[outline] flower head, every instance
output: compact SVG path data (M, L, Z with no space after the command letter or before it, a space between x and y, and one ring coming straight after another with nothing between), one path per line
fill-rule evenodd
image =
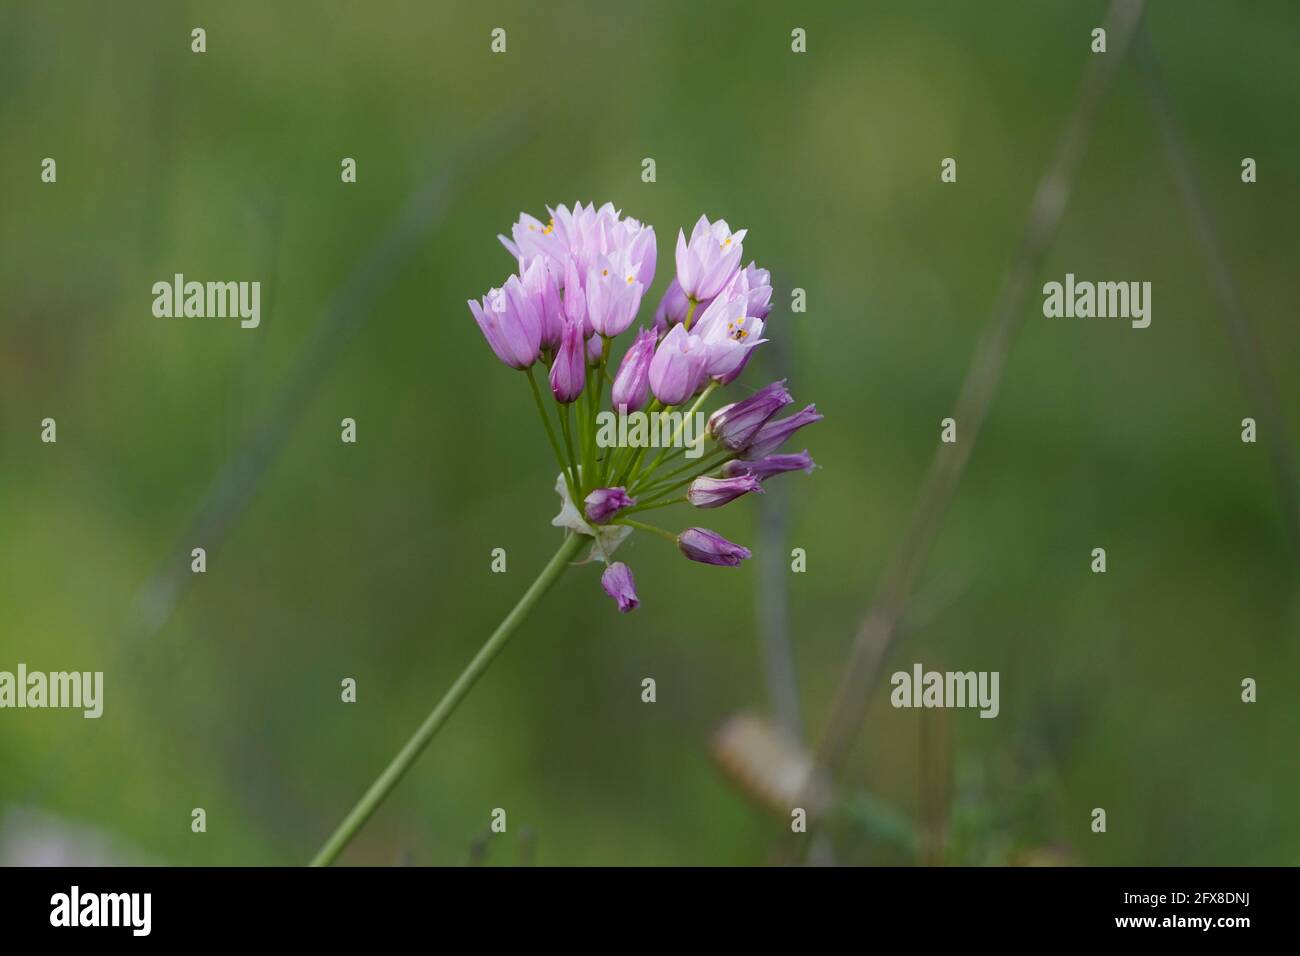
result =
M752 555L749 550L705 528L691 527L678 534L639 520L642 510L684 503L714 509L762 489L772 475L815 467L807 451L780 454L779 448L792 434L822 417L813 405L780 420L775 416L793 401L783 379L714 411L702 435L696 426L707 398L742 374L764 336L774 297L770 273L753 262L741 267L745 231L701 216L688 236L679 229L675 251L675 273L654 312L653 326L637 331L615 373L609 363L615 340L635 323L655 274L657 257L655 229L605 203L548 206L546 221L523 212L501 241L517 262L518 272L469 308L495 355L511 368L527 369L543 356L550 361L549 385L559 408L548 411L532 375L527 376L560 471L555 486L562 507L551 523L592 542L588 560L604 562L601 586L625 613L639 605L631 570L611 556L637 530L667 537L690 561L734 568ZM606 380L612 409L628 417L601 418ZM699 457L706 435L715 443L703 466L688 459ZM684 444L688 461L677 460Z
M680 533L677 538L678 547L687 558L696 562L720 566L735 567L752 556L750 550L727 540L717 533L704 528L692 527Z
M615 600L621 613L627 613L639 606L639 602L632 573L626 564L619 562L613 562L607 566L601 577L601 584L606 594Z

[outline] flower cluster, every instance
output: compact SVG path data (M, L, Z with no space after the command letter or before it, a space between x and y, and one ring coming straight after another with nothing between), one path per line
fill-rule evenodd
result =
M672 539L685 557L701 563L733 567L750 557L750 551L705 528L690 527L676 535L630 517L642 511L678 504L712 509L762 489L764 481L783 472L814 469L807 451L779 454L778 450L797 430L821 418L813 404L789 416L776 417L793 399L782 380L711 413L703 439L710 444L696 461L678 461L680 431L648 462L645 448L599 448L596 425L608 382L611 407L623 413L643 411L661 422L682 411L691 419L714 393L740 375L763 337L773 294L768 270L741 263L745 232L701 216L688 237L679 229L675 253L675 274L657 306L652 326L638 329L611 377L611 344L632 326L656 271L657 250L654 229L606 205L550 208L546 223L525 213L500 240L518 263L518 272L468 307L493 352L505 365L524 371L561 471L557 484L563 507L553 523L593 538L592 555L606 563L600 584L625 613L639 604L630 568L610 556L634 528ZM548 369L553 405L544 402L532 368L539 363Z

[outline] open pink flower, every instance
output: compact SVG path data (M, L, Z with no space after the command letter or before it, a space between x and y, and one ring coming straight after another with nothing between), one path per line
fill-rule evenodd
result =
M680 229L676 249L677 279L682 290L697 302L714 297L726 286L738 269L746 230L732 231L724 219L711 224L706 216L701 216L694 226L689 242Z
M764 324L762 319L747 314L750 304L748 295L737 288L735 281L718 295L694 324L693 330L702 340L705 352L704 373L722 384L727 384L739 374L748 358L749 352L764 341L762 335Z

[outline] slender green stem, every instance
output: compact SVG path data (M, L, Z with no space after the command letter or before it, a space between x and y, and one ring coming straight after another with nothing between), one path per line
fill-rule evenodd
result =
M678 425L670 444L675 446L678 439L687 422L699 411L700 407L719 386L718 381L714 379L706 386Z
M599 426L597 420L602 409L603 396L607 375L607 368L612 339L602 336L602 348L598 376L598 382L593 413L593 447L595 451L595 457L599 462L601 450L597 440L599 435ZM610 477L609 470L615 448L611 447L604 449L605 459L601 464L599 471L599 486L606 486Z
M668 443L659 454L652 464L646 470L646 474L652 474L664 461L668 457L671 450L676 447L678 441L687 422L691 420L704 402L718 386L717 380L711 380L708 385L697 398L678 424ZM703 434L698 439L703 442Z
M688 446L677 446L669 449L667 455L661 455L661 460L655 463L655 469L648 468L641 474L643 479L649 477L653 471L672 463L684 454Z
M332 863L397 784L479 678L505 646L512 635L582 547L584 536L570 534L514 607L484 644L430 714L353 808L311 861L311 866L325 866Z
M581 473L579 484L579 491L585 495L586 491L586 484L591 478L590 470L586 467L587 461L587 451L590 427L591 422L586 410L590 395L590 383L588 379L583 391L571 404L572 412L576 420L576 460L578 469ZM588 376L591 370L587 370Z
M644 453L645 447L637 448L628 447L621 470L617 472L618 478L616 484L624 485L634 471L635 464ZM662 407L656 397L645 410L648 421L653 425L654 416Z
M524 373L529 383L532 395L559 466L564 474L570 497L576 503L577 499L575 483L565 463L565 457L561 449L542 400L540 392L530 367Z
M661 483L637 494L638 499L648 504L663 496L683 487L698 478L717 468L734 455L732 455L725 459L701 466L694 472L679 480L668 483Z
M598 477L595 473L596 417L600 401L598 384L593 387L591 377L592 369L587 369L587 386L581 396L586 405L586 411L579 410L579 419L585 421L584 441L582 449L583 461L582 490L584 494L597 487Z
M724 447L715 450L700 458L688 461L679 467L659 477L652 485L667 481L683 473L702 466L708 464L710 470L723 463L726 457L733 457L735 453ZM652 477L647 474L647 478Z
M623 525L658 535L676 543L677 536L670 532L664 529L627 518L618 518L609 523Z
M638 504L620 513L624 516L644 511L687 502L688 498L685 496L673 499L653 502L645 504Z
M642 460L651 446L647 444L637 449L630 463L625 469L625 481L620 481L620 485L629 481L635 484ZM648 417L650 432L649 440L655 435L658 428L656 421L656 416L668 413L674 406L662 406L658 411L652 409L648 411Z
M571 404L565 404L559 415L561 427L570 465L572 479L570 486L572 498L572 489L579 487L579 481L577 460L575 456L570 422ZM573 498L575 506L577 506L577 500Z

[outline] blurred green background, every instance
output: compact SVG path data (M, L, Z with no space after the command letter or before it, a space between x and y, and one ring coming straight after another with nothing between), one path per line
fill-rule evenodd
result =
M0 828L11 844L36 813L52 827L89 827L133 856L179 865L304 863L418 723L554 549L554 467L522 382L493 358L464 306L512 269L495 235L549 203L607 200L658 229L660 267L646 315L671 276L671 241L702 212L748 229L746 256L771 269L776 290L768 353L745 374L742 392L780 371L827 419L802 435L821 469L770 485L809 570L785 577L803 722L819 735L853 634L907 518L1081 76L1104 3L61 3L9 2L0 19L0 669L104 670L106 711L98 722L67 711L0 711ZM841 789L916 826L937 819L946 863L1252 864L1300 862L1297 672L1300 588L1267 445L1300 440L1295 290L1300 9L1288 2L1155 2L1147 23L1234 276L1290 419L1289 432L1242 444L1239 423L1252 409L1134 67L1127 63L1105 105L1039 283L1065 276L1153 282L1153 323L1044 319L1036 292L983 434L927 566L906 638L887 666L1000 671L1001 716L951 711L937 736L877 688ZM713 765L708 740L733 712L770 710L757 646L756 561L735 572L695 565L643 534L619 552L636 572L643 607L621 618L587 566L568 573L345 856L347 863L756 864L774 860L789 826L745 798ZM173 276L263 282L263 324L153 318L151 285ZM291 425L273 437L250 499L203 542L184 538L220 470L277 414ZM830 832L834 859L851 864L915 860L852 813ZM745 501L703 522L752 545L759 511ZM382 239L424 182L435 191L405 239ZM334 302L354 328L312 354ZM494 807L508 810L509 833L483 840ZM188 574L190 547L209 547L207 575ZM1109 573L1089 573L1091 548L1107 548ZM1258 160L1259 183L1240 183L1241 157ZM358 159L358 183L339 183L342 157ZM938 182L945 156L958 158L958 184ZM790 314L790 288L807 289L808 312ZM508 30L508 53L489 53L489 31ZM357 419L358 444L339 442L342 417ZM1245 676L1259 680L1259 703L1239 702ZM58 184L38 180L43 157L57 158ZM358 703L340 703L341 678L358 680ZM793 27L807 29L808 54L789 52ZM1089 812L1107 808L1108 833L1091 834ZM495 547L508 549L508 574L489 573ZM58 420L58 444L39 442L44 417ZM207 53L189 52L193 27L207 29ZM207 810L207 833L190 833L192 807ZM149 625L175 583L175 613ZM658 703L640 702L644 676L656 678ZM641 182L642 158L656 159L657 183Z

